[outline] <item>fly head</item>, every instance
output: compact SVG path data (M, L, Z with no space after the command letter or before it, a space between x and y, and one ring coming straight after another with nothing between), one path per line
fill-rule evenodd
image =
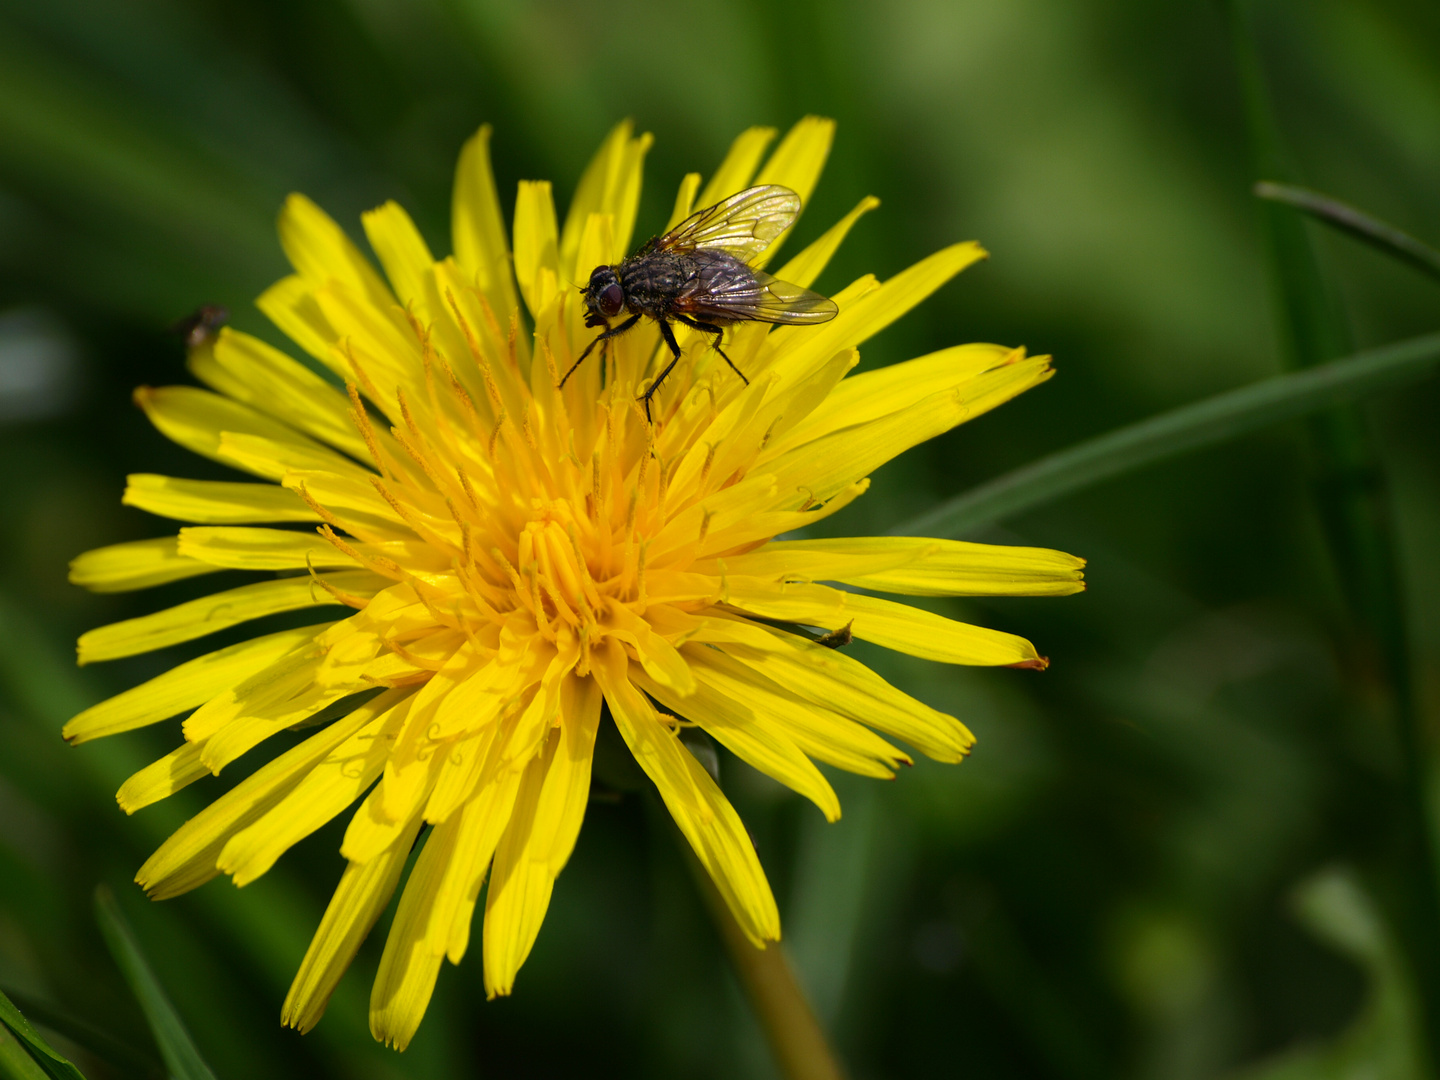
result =
M587 312L584 325L591 327L608 325L608 320L617 316L625 305L624 291L614 266L602 265L593 269L588 286L583 290Z

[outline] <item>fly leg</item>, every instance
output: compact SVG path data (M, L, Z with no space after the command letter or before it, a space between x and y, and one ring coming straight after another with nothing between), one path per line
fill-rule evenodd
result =
M559 382L558 388L562 388L574 372L587 357L597 344L619 335L631 329L640 319L640 314L635 314L614 328L609 327L589 343L585 349Z
M653 381L650 387L641 397L644 403L647 422L651 422L651 399L665 379L681 357L681 351L668 320L664 319L656 319L663 339L672 352L672 360Z
M687 326L715 336L711 344L712 348L721 356L745 385L749 386L749 381L724 352L720 347L720 343L723 337L723 328L712 323L708 323L693 319L683 314L676 313L675 317Z

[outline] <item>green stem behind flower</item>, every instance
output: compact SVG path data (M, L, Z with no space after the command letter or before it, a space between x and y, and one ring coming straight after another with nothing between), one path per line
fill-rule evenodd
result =
M608 714L608 705L596 742L594 774L597 781L617 791L641 795L652 836L664 831L674 842L684 860L744 992L766 1037L784 1080L845 1080L845 1074L780 942L773 942L758 950L744 934L715 885L625 745ZM698 756L718 782L718 766L702 752ZM703 735L696 733L713 755L713 747Z
M844 1080L844 1074L780 942L770 942L765 949L757 949L744 934L710 878L683 838L679 838L689 866L739 981L759 1020L783 1076L790 1080Z

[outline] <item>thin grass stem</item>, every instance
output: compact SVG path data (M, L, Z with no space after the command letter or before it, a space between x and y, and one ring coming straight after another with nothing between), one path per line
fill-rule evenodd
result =
M1270 181L1258 181L1252 190L1257 197L1294 208L1367 244L1435 278L1440 280L1440 252L1405 232L1339 199L1301 186Z

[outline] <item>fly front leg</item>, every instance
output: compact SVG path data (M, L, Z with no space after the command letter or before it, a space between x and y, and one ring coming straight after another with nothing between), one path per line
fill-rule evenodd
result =
M644 403L647 422L651 422L651 400L661 384L679 360L681 356L681 351L668 320L664 319L656 319L663 339L672 352L672 360L655 379L647 390L641 397Z
M688 326L703 332L715 335L711 346L725 361L745 385L749 386L749 381L720 347L720 343L723 337L724 329L717 325L693 319L683 314L677 313L675 317Z
M632 328L640 320L640 314L635 314L616 327L609 327L589 343L585 349L559 382L558 388L563 388L568 379L587 357L596 345L609 339L618 336Z

